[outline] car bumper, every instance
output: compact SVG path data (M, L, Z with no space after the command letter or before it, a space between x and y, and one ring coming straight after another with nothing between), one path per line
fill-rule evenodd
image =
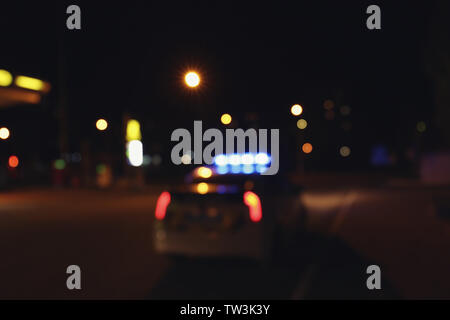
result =
M263 259L265 252L265 240L262 226L258 225L250 225L244 227L237 231L223 232L185 232L169 231L162 228L156 228L154 235L154 243L156 252L164 254L172 254L196 257L245 257L259 259Z

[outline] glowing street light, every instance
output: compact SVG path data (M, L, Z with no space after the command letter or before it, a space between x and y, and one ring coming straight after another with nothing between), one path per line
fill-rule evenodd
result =
M0 129L0 139L5 140L9 138L10 134L10 132L8 128L4 127L3 127L1 128Z
M297 116L301 115L303 111L303 110L302 106L298 104L295 104L291 107L291 111L292 115Z
M222 124L227 125L231 123L232 119L231 115L226 113L221 116L221 120L220 118Z
M96 123L96 127L99 131L103 131L107 129L108 125L108 122L104 119L98 119Z
M201 81L200 77L198 73L194 71L190 71L185 74L184 80L187 86L191 88L195 88L198 87Z

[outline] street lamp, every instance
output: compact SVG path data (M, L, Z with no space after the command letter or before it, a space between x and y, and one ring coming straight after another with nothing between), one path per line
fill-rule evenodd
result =
M4 127L3 127L1 128L0 129L0 139L5 140L9 138L10 134L10 132L8 128Z
M201 81L200 76L197 72L193 71L190 71L186 73L184 79L186 85L191 88L195 88L198 87Z
M295 104L291 107L291 111L292 115L297 116L301 115L303 111L303 110L302 106L298 104Z
M108 122L104 119L98 119L96 123L96 127L99 131L103 131L107 129L108 125Z

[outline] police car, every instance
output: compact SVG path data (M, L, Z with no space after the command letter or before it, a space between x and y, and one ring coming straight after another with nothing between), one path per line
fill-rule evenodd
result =
M266 261L272 251L276 229L282 219L292 213L301 214L300 197L285 188L271 176L260 175L269 167L271 160L267 153L244 153L215 156L213 165L197 167L187 177L185 183L163 192L158 197L155 210L154 243L156 252L178 256L217 257L243 257Z

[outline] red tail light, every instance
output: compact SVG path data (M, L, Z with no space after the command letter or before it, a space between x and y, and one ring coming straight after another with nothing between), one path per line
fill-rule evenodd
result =
M165 191L159 196L156 205L155 214L155 218L159 220L163 220L166 214L166 212L167 208L170 203L171 199L171 196L169 192Z
M261 203L259 197L254 193L250 191L248 191L244 193L244 202L249 208L249 212L250 218L252 222L259 222L262 218L262 212Z

